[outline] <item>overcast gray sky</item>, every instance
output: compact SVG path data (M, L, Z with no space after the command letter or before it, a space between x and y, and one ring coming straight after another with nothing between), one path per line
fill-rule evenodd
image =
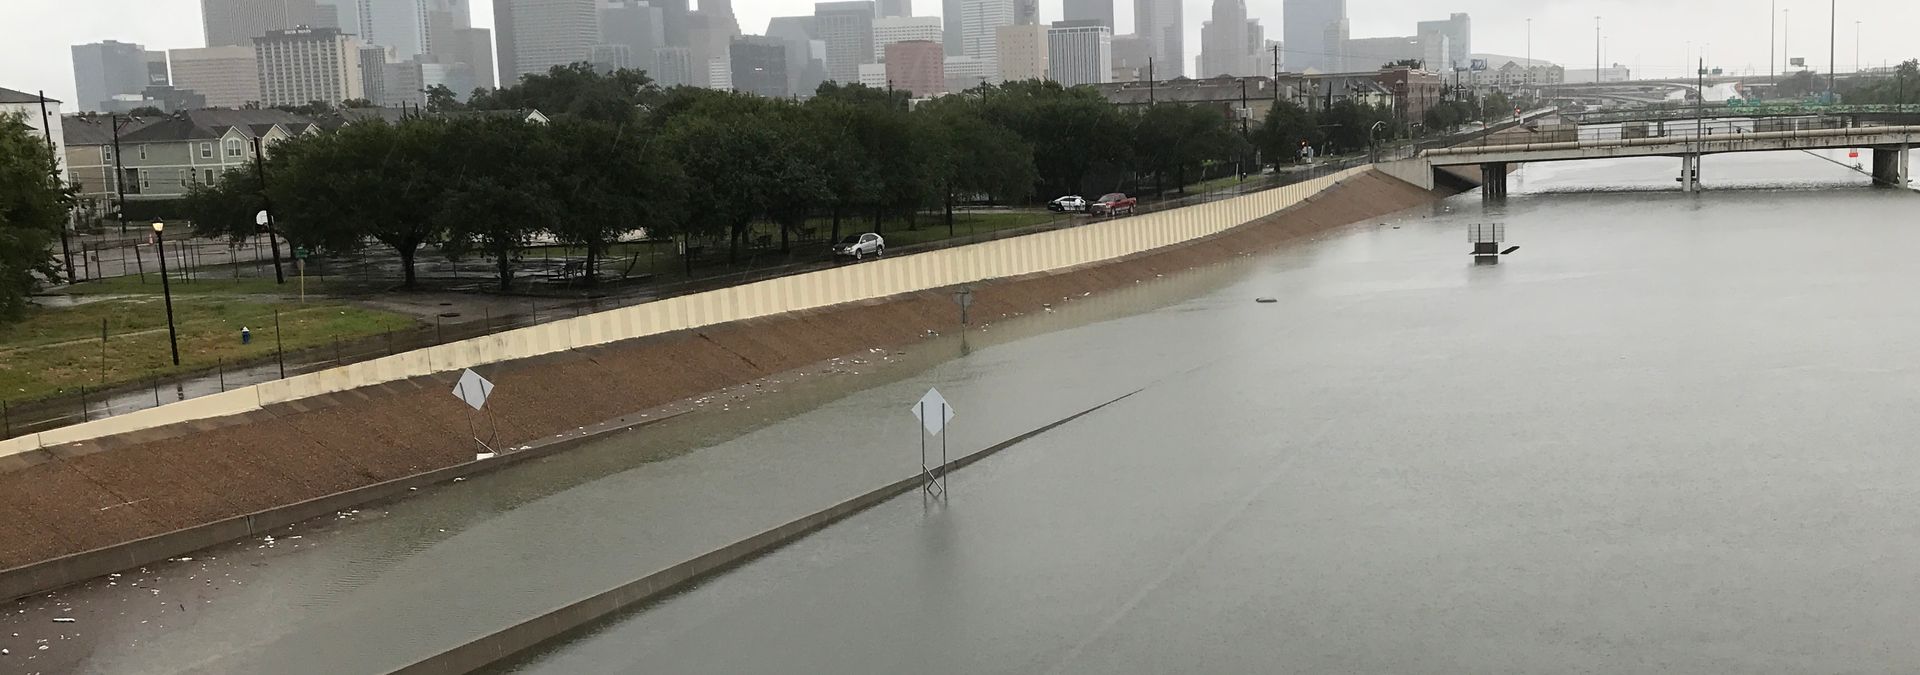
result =
M1417 20L1444 18L1449 12L1469 12L1474 19L1474 51L1523 57L1528 50L1527 19L1532 18L1532 55L1573 67L1590 67L1594 53L1594 16L1601 15L1607 60L1633 67L1636 75L1673 76L1689 73L1689 59L1712 43L1708 54L1715 65L1731 70L1767 72L1769 0L1349 0L1353 37L1412 35ZM198 0L0 0L0 86L27 91L45 89L52 98L73 101L70 45L113 39L164 49L204 46ZM1920 3L1913 0L1839 0L1838 63L1843 72L1855 67L1855 21L1860 21L1860 62L1870 66L1920 56L1920 43L1911 37L1920 24ZM1778 7L1792 10L1786 40L1792 55L1807 57L1809 65L1823 70L1828 62L1828 0L1779 0ZM735 0L734 6L744 32L762 33L770 16L810 14L813 3L801 0ZM1188 0L1185 8L1189 67L1198 50L1200 25L1210 14L1210 0ZM1250 14L1267 25L1269 37L1278 37L1282 0L1248 0ZM1132 0L1115 0L1120 33L1132 31ZM475 25L491 27L491 0L474 0ZM1041 0L1043 20L1056 20L1061 14L1061 0ZM939 15L940 0L915 0L916 14Z

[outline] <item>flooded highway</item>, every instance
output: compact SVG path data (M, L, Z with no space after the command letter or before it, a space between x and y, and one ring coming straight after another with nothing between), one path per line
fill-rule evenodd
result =
M1677 159L1526 166L1503 205L1464 195L1426 211L1348 227L1288 249L1056 304L1051 311L854 359L693 402L692 413L566 452L306 526L9 606L0 633L24 673L380 673L918 471L916 423L907 409L931 385L956 405L952 447L983 448L1139 388L1141 393L954 474L948 501L898 498L679 594L501 668L515 673L1141 672L1675 670L1895 670L1920 658L1902 629L1920 616L1908 570L1920 566L1920 460L1909 447L1920 422L1904 412L1920 399L1920 306L1906 299L1920 242L1920 195L1868 188L1864 177L1803 153L1709 157L1703 195L1673 193ZM1465 228L1500 221L1521 250L1494 266L1474 266Z
M1920 385L1920 306L1908 299L1920 243L1920 195L1864 188L1865 181L1818 159L1755 155L1708 160L1708 194L1609 192L1671 181L1670 161L1528 166L1507 204L1483 206L1473 194L1449 201L1436 217L1367 224L1243 265L1244 274L1194 299L1067 333L1148 369L1168 353L1131 352L1124 335L1210 354L1132 397L956 474L947 502L901 497L692 589L503 667L509 673L1230 672L1902 671L1920 659L1907 629L1920 615L1912 569L1920 566L1920 455L1913 450ZM1502 221L1521 250L1497 266L1472 266L1464 234L1468 223ZM1063 373L1048 386L1069 386L1098 371Z

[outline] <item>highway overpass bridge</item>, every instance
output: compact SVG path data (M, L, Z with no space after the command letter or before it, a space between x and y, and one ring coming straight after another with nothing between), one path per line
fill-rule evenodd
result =
M1722 127L1718 133L1639 138L1617 137L1485 146L1460 146L1427 150L1408 160L1382 165L1387 173L1430 189L1435 185L1434 172L1441 167L1480 166L1483 182L1483 194L1490 198L1505 197L1508 172L1514 165L1531 162L1547 162L1626 157L1670 156L1682 159L1681 183L1687 192L1699 190L1700 160L1706 155L1727 153L1848 148L1869 148L1873 150L1872 174L1877 185L1902 186L1907 185L1907 153L1920 139L1920 126L1869 127L1753 132Z

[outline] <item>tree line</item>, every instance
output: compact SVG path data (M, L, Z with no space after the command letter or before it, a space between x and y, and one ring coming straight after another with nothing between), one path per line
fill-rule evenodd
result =
M11 319L18 317L25 309L28 297L41 279L61 279L61 270L52 252L74 202L74 191L59 178L57 161L47 139L27 124L20 114L0 114L0 318Z

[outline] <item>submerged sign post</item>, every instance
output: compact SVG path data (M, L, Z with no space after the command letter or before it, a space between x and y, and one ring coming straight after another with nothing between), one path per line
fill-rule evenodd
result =
M921 422L921 456L923 487L929 494L945 494L949 469L944 431L955 415L954 411L937 389L931 388L912 408L913 415ZM941 437L940 473L936 477L927 464L927 454L926 441L929 434Z
M451 393L477 412L484 411L485 404L494 388L492 383L472 370L467 368L462 374ZM497 428L490 413L487 415L490 427L489 440L482 440L477 434L473 420L473 413L468 413L470 433L484 451L476 455L476 460L489 459L496 455L489 442L497 435Z

